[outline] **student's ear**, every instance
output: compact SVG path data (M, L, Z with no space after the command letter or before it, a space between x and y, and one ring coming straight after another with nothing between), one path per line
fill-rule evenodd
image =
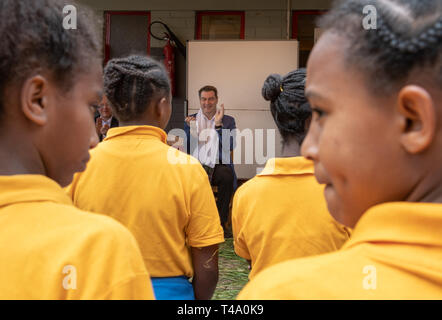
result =
M163 130L166 126L170 119L172 108L170 103L170 99L166 97L162 97L155 106L155 112L160 122L160 126Z
M414 85L407 85L399 91L398 100L398 111L401 117L401 135L400 142L407 152L414 154L422 152L430 146L434 138L436 129L436 114L434 102L429 93L421 87Z
M45 125L47 121L47 107L46 105L48 100L46 95L48 88L48 82L43 76L37 75L27 79L24 83L22 87L21 94L21 109L26 117L31 121L36 124L41 125Z
M164 117L170 117L171 107L170 99L166 98L168 97L163 97L158 103L161 114Z

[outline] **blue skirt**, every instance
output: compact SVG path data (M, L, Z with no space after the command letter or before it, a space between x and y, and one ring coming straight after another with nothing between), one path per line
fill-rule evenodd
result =
M192 284L189 282L187 277L183 276L177 277L156 277L151 278L153 288L155 296L157 300L195 300L193 288Z

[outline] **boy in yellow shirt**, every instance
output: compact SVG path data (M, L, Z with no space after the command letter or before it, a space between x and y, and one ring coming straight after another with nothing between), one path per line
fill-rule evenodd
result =
M363 14L366 1L351 0L338 3L321 23L324 32L312 52L308 63L306 93L314 113L310 129L302 147L302 154L314 162L317 181L326 185L324 193L330 211L337 220L354 228L351 238L339 252L279 264L262 272L239 295L239 299L442 299L442 73L442 3L436 0L420 1L401 0L391 1L369 1L377 9L377 24L375 29Z
M216 286L218 275L218 244L224 241L215 201L207 175L197 160L167 145L166 141L167 135L163 130L166 126L171 114L171 99L169 78L162 65L150 58L138 56L110 60L104 71L105 94L113 109L113 114L119 119L120 127L109 129L107 136L92 152L91 160L85 172L76 175L69 190L75 205L83 209L106 214L121 222L131 230L138 242L147 268L151 275L156 299L210 299Z
M270 266L283 261L338 250L349 237L349 231L343 226L336 222L328 212L323 194L323 187L317 183L313 174L313 162L300 155L300 146L307 132L312 113L304 94L305 76L305 68L290 72L283 77L277 74L270 75L266 80L262 89L263 96L267 101L271 101L270 108L273 117L284 141L282 157L270 159L261 173L241 186L235 194L233 205L232 218L235 251L240 256L250 261L252 266L249 278L252 279L257 273Z
M0 259L0 299L153 299L151 282L135 240L128 230L112 219L76 209L62 188L70 183L75 172L84 170L89 157L89 149L97 144L98 138L95 133L91 110L94 103L99 100L102 87L99 47L96 35L88 21L88 17L81 7L77 6L77 31L63 28L63 7L73 2L43 0L1 0L0 5L0 37L2 41L0 48Z

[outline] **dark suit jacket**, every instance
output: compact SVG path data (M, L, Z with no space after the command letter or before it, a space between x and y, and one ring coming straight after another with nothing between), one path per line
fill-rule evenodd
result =
M119 121L114 117L112 117L110 128L117 127L119 126ZM100 133L99 138L100 143L103 139L103 137ZM100 115L96 116L95 117L95 123L96 121L99 116Z
M231 159L230 155L230 151L234 151L236 140L230 135L229 145L225 146L223 144L222 134L222 130L217 130L219 137L219 163L223 163L222 162L224 152L224 159ZM224 115L222 120L223 126L223 130L225 129L232 130L236 129L235 119L232 116ZM190 129L189 125L185 122L184 125L184 129L186 134L187 140L187 146L186 150L188 154L192 154L190 143ZM237 187L237 179L236 175L232 161L229 163L224 163L231 167L234 177L234 191ZM196 117L196 113L189 115Z

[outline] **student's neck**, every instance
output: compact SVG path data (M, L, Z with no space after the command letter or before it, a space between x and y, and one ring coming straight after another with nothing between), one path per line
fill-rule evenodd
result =
M410 202L435 203L442 203L442 183L440 182L442 174L434 174L434 172L429 176L428 176L421 181L417 186L408 196L405 201Z
M120 127L127 126L145 126L145 125L157 127L162 129L164 129L160 127L160 125L159 121L151 120L136 120L132 121L120 121L119 124Z
M4 130L0 135L0 175L36 174L46 175L46 171L40 155L33 144L29 142L29 137L25 137L25 135L19 133L15 134L10 131ZM7 134L3 134L4 132L8 132Z
M112 116L106 117L104 117L100 116L102 120L107 121L112 118Z
M295 140L291 140L283 144L282 155L282 157L296 157L301 155L299 143Z

